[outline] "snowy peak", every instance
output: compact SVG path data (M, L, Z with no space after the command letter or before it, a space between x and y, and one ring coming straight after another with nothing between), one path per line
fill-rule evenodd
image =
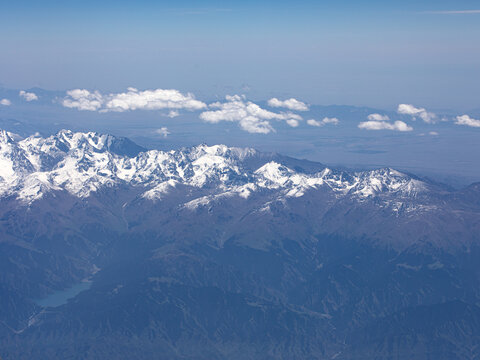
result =
M88 149L93 151L102 152L107 151L111 144L114 138L109 135L101 135L94 132L82 133L74 133L69 130L61 130L56 136L62 143L66 145L69 150L74 149Z
M215 156L236 161L244 161L246 158L255 156L257 154L256 150L249 148L245 148L229 147L225 145L217 145L209 146L205 144L202 144L191 148L183 149L182 152L187 154L191 160L195 160L201 157L207 156Z
M294 171L274 161L273 161L264 165L254 172L256 174L262 176L273 183L280 184L284 184L294 173Z
M84 133L80 132L75 133L69 130L62 130L51 138L58 140L62 144L69 150L78 149L82 149L97 152L103 152L108 151L118 155L135 156L139 153L146 150L126 138L111 136L113 135L100 134L93 132Z
M427 184L419 180L413 178L408 175L393 169L385 168L386 169L381 169L358 173L358 183L356 186L356 193L363 196L371 196L382 192L395 193L399 193L404 195L415 196L419 193L429 190Z
M13 138L13 134L4 130L0 130L0 145L11 143L15 142L14 141Z
M0 133L0 194L3 192L8 191L9 188L13 187L18 183L19 179L25 176L34 170L33 166L28 159L27 155L18 145L15 139L17 137L13 134L2 130Z

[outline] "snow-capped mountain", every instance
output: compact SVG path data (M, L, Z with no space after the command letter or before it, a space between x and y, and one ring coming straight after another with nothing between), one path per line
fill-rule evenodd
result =
M178 184L207 191L209 195L228 195L246 198L256 191L274 191L281 197L302 197L309 190L331 191L338 197L353 196L360 200L382 194L394 194L398 197L414 198L420 194L428 192L431 185L408 175L388 168L371 171L349 173L327 168L318 163L316 171L305 171L291 168L273 155L268 156L251 149L230 148L224 145L207 146L201 145L186 149L167 151L152 150L129 154L122 148L127 140L91 132L85 133L63 130L45 139L37 134L23 139L5 131L0 131L0 197L13 196L25 203L30 203L41 198L47 193L55 191L66 191L77 197L84 198L103 188L128 185L141 189L143 198L155 201L160 199Z

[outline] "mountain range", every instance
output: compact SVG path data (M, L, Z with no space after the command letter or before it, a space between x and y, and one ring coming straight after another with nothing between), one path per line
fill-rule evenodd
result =
M361 171L330 168L323 164L245 148L200 145L171 151L148 150L127 139L90 132L86 133L63 130L47 138L37 134L26 138L0 130L0 355L4 359L408 359L477 359L480 355L480 263L480 182L457 191L446 185L389 168ZM88 280L90 286L57 306L40 301Z

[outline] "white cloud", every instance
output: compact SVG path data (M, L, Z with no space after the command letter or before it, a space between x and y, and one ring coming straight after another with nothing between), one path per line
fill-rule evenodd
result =
M27 92L23 90L22 89L19 93L19 96L24 98L25 100L29 102L31 101L38 100L38 96L35 93L31 92Z
M298 127L299 125L299 121L295 119L289 119L287 120L286 121L286 122L289 126L294 127Z
M259 133L266 134L275 131L271 125L270 120L284 121L290 126L294 127L298 126L298 122L302 120L301 115L290 113L277 113L266 110L256 104L246 100L245 96L233 95L235 96L226 96L227 101L223 103L218 102L208 105L212 109L219 109L206 111L201 113L200 117L203 121L211 123L218 123L222 121L233 122L238 122L240 127L244 130L251 133Z
M379 113L376 113L368 115L368 120L373 121L388 121L390 120L389 116L385 115L377 114Z
M180 116L179 111L175 110L171 110L168 114L167 116L170 118L174 118L179 116L179 114Z
M110 111L121 112L133 110L153 110L172 109L168 116L173 117L178 116L178 110L184 109L191 111L205 109L207 104L195 99L194 95L190 93L185 94L173 89L161 89L140 91L130 86L125 93L115 93L104 95L97 91L91 92L84 89L78 89L67 91L67 95L62 102L63 106L80 110L108 112Z
M309 107L305 103L293 98L292 98L282 101L276 98L271 98L273 99L268 100L268 105L271 107L281 107L296 111L308 111Z
M439 133L435 131L431 131L430 133L429 131L429 135L434 136L438 136L439 134Z
M67 96L62 101L62 106L70 108L75 108L82 111L94 111L98 110L103 106L104 100L103 96L97 91L93 92L83 89L75 89L67 91Z
M11 105L11 101L9 99L3 98L5 99L0 100L0 104L4 106L9 106Z
M337 125L339 122L340 121L336 118L330 118L326 117L321 121L325 124L330 124Z
M437 117L436 114L426 111L426 109L422 108L417 108L412 105L408 104L400 104L398 107L397 111L399 114L410 115L415 119L417 118L415 117L420 117L424 122L429 123L435 123Z
M314 119L309 119L308 121L307 119L307 124L311 126L313 126L320 127L324 125L321 121L318 121Z
M405 123L406 122L400 121L395 121L394 123L390 123L385 121L375 121L369 120L371 121L362 122L357 126L361 129L370 130L388 130L404 132L411 131L414 129Z
M250 116L243 118L239 123L241 128L246 131L250 133L252 133L267 134L271 132L275 132L275 129L271 126L269 122L265 120L260 120L255 117Z
M461 116L457 116L456 119L455 124L460 125L468 126L473 127L480 127L480 120L474 119L472 118L468 115L463 115Z
M398 107L397 112L401 114L416 115L417 115L420 113L425 111L425 109L421 108L417 108L412 105L408 104L399 104Z
M192 93L183 94L177 90L171 89L162 89L139 91L134 88L129 88L126 93L111 94L108 96L104 106L104 111L116 111L121 112L131 110L142 110L183 109L192 111L206 108L206 104L196 99Z
M339 122L340 121L336 118L331 118L325 117L322 121L314 120L316 119L311 119L307 120L307 124L311 126L320 127L325 126L323 125L330 124L337 125Z
M163 127L154 131L156 132L155 133L166 138L170 133L171 132L169 132L167 127Z

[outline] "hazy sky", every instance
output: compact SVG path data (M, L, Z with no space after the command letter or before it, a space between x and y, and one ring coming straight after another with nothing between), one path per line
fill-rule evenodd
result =
M140 88L170 88L194 92L197 96L213 98L217 95L244 92L253 98L265 99L271 96L293 96L315 104L344 104L378 106L392 108L399 103L414 103L434 109L468 110L479 107L478 86L480 82L480 5L478 1L280 1L63 1L0 1L0 85L12 88L27 88L37 86L49 89L87 88L108 91L120 91L131 85Z

